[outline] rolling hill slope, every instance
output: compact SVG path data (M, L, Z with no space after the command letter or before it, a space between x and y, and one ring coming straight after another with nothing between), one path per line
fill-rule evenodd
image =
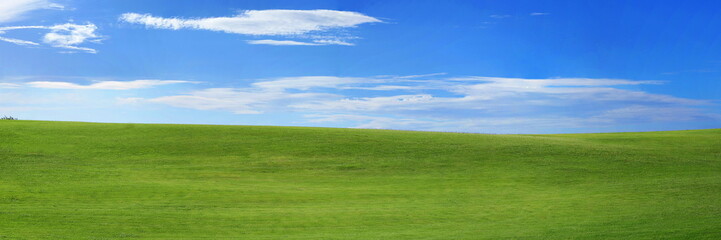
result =
M636 133L542 135L493 135L322 128L180 125L117 124L26 121L0 121L0 239L448 239L721 239L721 130L706 130Z

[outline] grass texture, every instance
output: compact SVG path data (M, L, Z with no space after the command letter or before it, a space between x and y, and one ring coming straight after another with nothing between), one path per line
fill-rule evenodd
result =
M0 121L0 239L415 239L721 239L721 130L704 130L634 133L539 135L495 135L348 129L283 127L79 123L74 122Z

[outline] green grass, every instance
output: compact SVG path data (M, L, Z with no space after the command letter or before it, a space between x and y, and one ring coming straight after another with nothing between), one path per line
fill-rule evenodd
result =
M0 239L415 239L721 239L721 130L706 130L636 133L545 135L493 135L320 128L178 125L108 124L28 121L0 121Z

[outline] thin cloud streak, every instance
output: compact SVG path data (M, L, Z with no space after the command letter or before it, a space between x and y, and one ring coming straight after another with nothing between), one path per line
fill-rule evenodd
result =
M62 5L45 0L4 0L0 2L0 23L16 21L21 19L29 12L41 9L52 9L61 10L65 8Z
M150 14L130 13L124 13L118 19L123 22L143 25L149 28L177 30L183 29L206 30L254 36L274 36L297 37L312 33L328 32L334 30L357 27L359 25L369 23L381 23L379 19L355 12L330 10L287 10L276 9L272 10L249 10L230 17L192 18L168 18L154 16ZM323 39L319 39L309 42L304 42L288 40L249 40L249 44L260 44L281 46L300 45L310 46L331 45L353 45L343 40L342 36L327 36Z
M261 45L288 46L315 46L332 45L336 45L353 46L354 44L343 41L337 40L315 40L312 42L304 42L289 40L277 40L266 39L262 40L252 40L246 41L250 44Z
M363 23L382 22L378 19L355 12L327 10L249 10L232 17L225 17L190 19L156 17L149 14L127 13L121 15L120 20L130 23L141 24L153 28L177 30L182 29L193 29L219 31L230 33L249 35L291 35L304 34L315 31L324 31L339 28L354 27Z
M26 46L30 45L31 46L37 46L41 44L35 42L23 40L17 39L8 38L0 37L0 41L3 41L11 43L18 45Z
M196 83L191 81L171 80L136 80L132 81L102 81L87 85L80 85L75 83L67 82L43 81L36 81L27 83L28 86L36 88L57 89L93 90L123 90L147 88L164 85L184 83Z

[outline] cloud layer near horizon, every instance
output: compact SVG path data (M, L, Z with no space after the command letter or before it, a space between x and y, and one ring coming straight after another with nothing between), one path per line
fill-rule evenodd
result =
M228 87L202 88L178 94L166 91L157 91L155 96L135 95L133 90L175 84L199 82L172 80L97 81L88 84L81 84L64 81L42 81L8 82L0 84L0 89L23 91L22 88L42 88L59 93L69 90L85 90L74 94L92 94L92 90L129 90L122 94L112 97L115 104L137 107L142 106L166 106L203 111L225 112L242 115L291 114L298 116L295 122L305 125L335 125L364 128L503 133L541 132L545 129L582 129L646 123L721 121L721 115L703 110L713 102L651 93L637 89L643 85L664 83L656 81L636 81L621 79L563 78L539 79L484 77L443 77L441 73L428 75L360 77L316 76L287 77L257 80L244 87ZM18 102L12 109L35 108L39 106L21 104L20 96L7 99Z
M563 78L551 79L533 79L486 77L473 77L429 79L425 76L415 77L373 77L369 78L322 76L304 76L260 80L242 88L209 88L178 95L164 96L141 100L147 103L157 103L181 108L226 111L238 114L258 114L280 112L295 112L304 114L307 122L320 123L352 123L357 127L423 130L462 131L484 131L490 128L512 128L517 127L538 129L552 125L572 128L623 123L639 123L659 121L690 121L721 120L718 114L705 113L699 108L711 104L707 101L683 98L629 89L634 86L663 83L655 81L636 81L616 79ZM360 90L363 97L356 97Z

